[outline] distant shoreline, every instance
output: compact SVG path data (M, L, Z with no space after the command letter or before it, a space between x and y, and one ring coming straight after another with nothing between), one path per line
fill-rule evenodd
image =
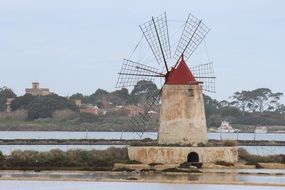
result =
M38 128L40 129L23 129L19 130L11 129L13 130L7 129L0 129L0 132L87 132L107 132L126 133L134 133L134 131L110 130L102 130L88 129L88 130L81 128L75 130L61 129L60 128L54 129L44 129ZM207 133L224 134L243 134L247 133L259 135L262 134L285 134L285 130L279 131L270 131L266 133L255 133L251 131L243 131L236 133L224 132L220 132L209 130L208 129ZM152 133L157 133L157 130L147 130L143 132Z
M84 138L85 139L0 139L0 145L123 145L144 146L153 146L157 145L157 140L152 139L148 138L137 140L133 139L129 140L125 139L91 139L93 138L88 139ZM234 140L237 144L239 146L285 146L285 141L281 141L261 140ZM223 140L216 140L210 139L208 142L212 144L214 146L222 146ZM180 146L178 145L168 145L171 146Z
M31 121L21 121L10 119L1 119L0 126L0 131L79 131L84 132L82 131L111 132L131 132L131 123L128 123L129 119L127 118L119 118L121 119L111 117L112 122L102 121L92 121L94 122L89 121L83 122L84 121L62 120L46 119L42 119ZM232 127L240 131L239 133L252 133L256 127L255 125L236 124L232 124ZM285 126L279 125L269 125L267 129L267 133L272 133L285 132ZM145 132L156 132L159 125L159 123L155 123L145 129ZM214 132L218 129L212 126L208 126L208 132Z

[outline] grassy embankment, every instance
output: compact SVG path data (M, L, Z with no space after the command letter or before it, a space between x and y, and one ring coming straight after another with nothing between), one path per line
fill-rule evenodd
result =
M27 130L34 131L86 131L84 130L93 131L130 131L130 119L128 116L117 114L112 113L108 113L105 115L101 115L97 116L95 115L82 113L71 119L66 119L58 117L54 118L39 119L33 120L23 119L18 119L14 117L0 117L0 131L23 131ZM146 131L157 131L156 127L158 126L158 118L154 118L150 121L150 125L147 127Z
M259 167L259 163L280 163L285 164L285 154L274 155L270 155L264 156L255 155L248 153L245 149L241 148L239 148L238 153L239 157L239 161L245 162L248 165L256 165L256 167Z
M0 169L5 170L34 170L38 171L45 170L75 170L108 171L113 170L113 165L116 163L135 164L139 163L134 161L129 160L126 148L110 148L106 150L92 150L90 151L77 149L65 151L57 150L59 149L52 150L48 152L28 151L13 151L11 155L3 155L0 151ZM258 163L280 163L285 164L285 155L280 155L262 156L252 155L247 152L243 149L239 149L239 162L245 163L247 165L255 165L257 169L262 167ZM215 163L219 165L229 166L233 166L233 164L222 162L224 163ZM183 167L183 163L182 165L179 167Z
M119 131L117 132L126 131L130 131L130 125L129 118L124 116L110 117L106 117L102 116L102 117L95 120L91 120L82 118L78 118L71 120L58 120L47 118L49 119L40 119L32 121L25 121L5 119L0 119L0 131L86 131L84 130L93 131ZM232 126L237 129L241 130L241 132L253 132L256 126L251 125L247 125L233 124ZM268 132L285 131L285 126L272 126L268 128ZM157 131L158 122L153 122L152 127L151 125L146 131Z
M1 120L0 123L0 130L3 131L86 131L84 130L93 131L128 131L129 129L129 124L127 118L116 118L116 121L106 121L105 119L101 121L100 120L95 122L80 121L79 119L58 121L59 120L47 119L40 119L32 121L27 121L5 120Z
M0 169L5 170L63 170L89 170L104 171L108 171L113 169L113 164L117 162L124 163L131 163L128 158L127 152L127 148L110 148L106 150L92 150L90 151L77 149L73 150L63 151L56 149L52 150L48 152L28 151L23 151L17 150L12 152L11 155L3 155L0 151Z

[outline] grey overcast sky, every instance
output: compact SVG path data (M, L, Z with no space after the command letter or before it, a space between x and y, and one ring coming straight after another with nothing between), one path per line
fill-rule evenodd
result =
M244 90L250 90L261 87L267 87L273 90L285 93L285 68L284 64L285 56L285 0L240 0L236 1L226 0L177 0L173 1L167 0L104 0L100 1L90 0L0 0L0 63L1 67L0 86L7 86L13 89L19 95L23 94L25 88L30 86L33 81L39 81L42 87L48 87L52 91L64 96L79 92L86 94L92 94L99 87L113 92L117 77L117 73L120 69L123 58L129 56L141 37L139 26L152 16L156 16L166 11L168 19L174 21L186 20L189 11L202 20L212 29L205 39L210 59L214 62L217 79L216 94L209 95L220 100L226 99L236 91ZM196 51L197 55L190 62L194 64L204 63L205 55L198 58L202 49Z

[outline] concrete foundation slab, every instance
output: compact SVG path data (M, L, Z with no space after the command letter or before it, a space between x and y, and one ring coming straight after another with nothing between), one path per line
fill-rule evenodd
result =
M146 164L154 163L169 164L178 164L193 161L191 162L214 163L217 161L223 161L231 163L236 163L238 160L238 147L181 147L159 146L128 146L128 153L130 160L134 160L139 161Z

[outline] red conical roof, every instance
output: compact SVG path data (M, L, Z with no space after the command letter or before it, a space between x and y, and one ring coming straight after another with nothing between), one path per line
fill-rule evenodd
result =
M177 65L176 68L172 68L167 78L166 84L173 85L187 85L192 84L197 85L198 83L195 79L195 77L194 76L185 62L182 55L182 57L180 61Z

